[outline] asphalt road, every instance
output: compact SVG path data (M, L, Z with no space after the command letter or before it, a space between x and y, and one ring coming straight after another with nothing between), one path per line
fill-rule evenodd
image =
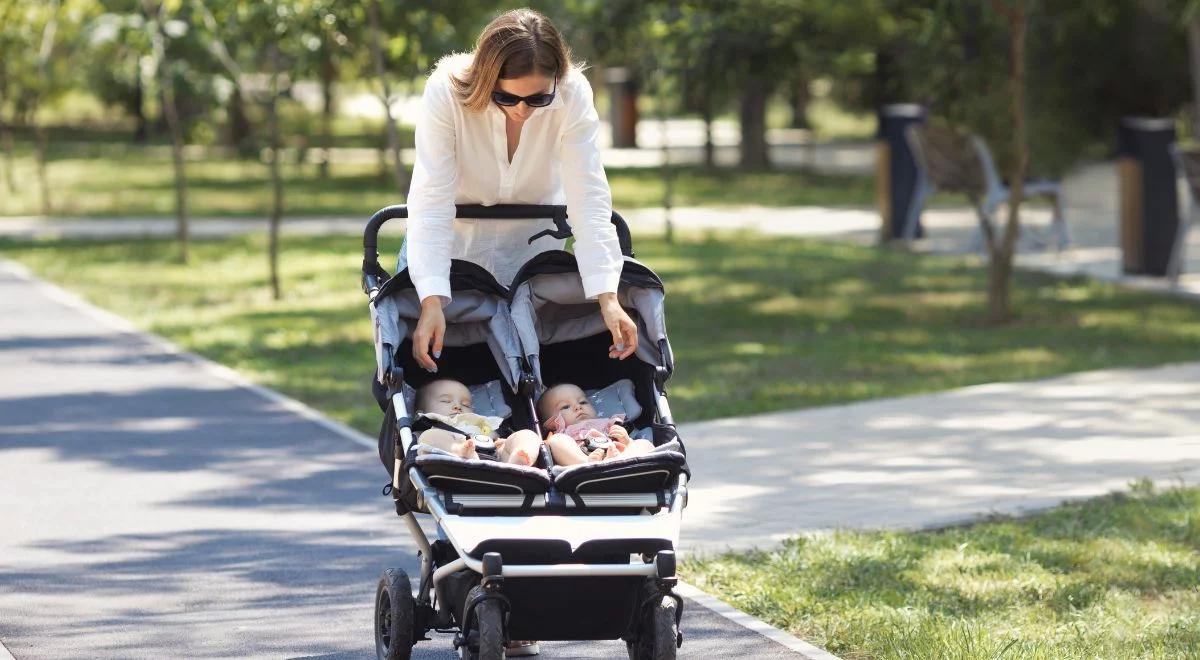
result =
M157 338L130 331L125 323L77 304L54 288L21 275L0 261L0 641L15 658L268 657L371 658L374 586L383 567L398 566L416 574L416 550L380 488L385 479L375 454L284 403L242 386L213 366L180 354ZM685 608L683 658L804 656L689 600ZM542 658L625 657L624 644L618 642L544 643ZM449 635L416 646L416 658L454 658ZM364 372L374 363L370 346L361 347Z

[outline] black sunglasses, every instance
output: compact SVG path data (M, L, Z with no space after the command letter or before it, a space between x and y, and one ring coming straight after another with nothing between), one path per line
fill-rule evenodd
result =
M555 77L551 92L531 95L523 97L501 91L492 91L491 96L494 103L501 106L512 107L524 101L529 107L538 108L547 106L554 101L556 93L557 78Z

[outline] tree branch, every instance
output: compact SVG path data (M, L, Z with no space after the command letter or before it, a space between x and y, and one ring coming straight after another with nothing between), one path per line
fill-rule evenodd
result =
M240 90L243 86L242 81L243 73L238 65L229 52L219 35L219 25L211 11L202 0L197 0L194 4L199 8L205 24L211 33L212 37L210 49L214 55L228 71L233 78L233 82Z

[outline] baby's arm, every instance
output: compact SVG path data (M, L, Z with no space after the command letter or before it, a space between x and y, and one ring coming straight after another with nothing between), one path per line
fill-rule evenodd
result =
M419 443L426 444L451 453L456 456L472 459L478 458L473 439L459 434L455 434L445 430L436 428L431 428L421 433L418 439Z

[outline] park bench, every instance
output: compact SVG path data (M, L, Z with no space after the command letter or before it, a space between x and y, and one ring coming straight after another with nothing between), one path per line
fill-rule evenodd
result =
M939 125L913 125L906 130L906 137L920 172L914 203L915 213L911 213L902 234L906 240L915 239L920 212L931 195L938 190L965 194L976 212L979 222L979 230L971 247L972 251L982 250L986 237L989 243L996 232L992 217L1000 205L1010 201L1011 191L1001 178L986 142L977 135L967 134ZM1061 252L1069 244L1069 235L1063 211L1061 186L1058 182L1038 179L1025 181L1024 197L1046 196L1051 199L1054 209L1049 236L1024 228L1030 238L1040 247L1047 247L1052 241L1056 250Z

